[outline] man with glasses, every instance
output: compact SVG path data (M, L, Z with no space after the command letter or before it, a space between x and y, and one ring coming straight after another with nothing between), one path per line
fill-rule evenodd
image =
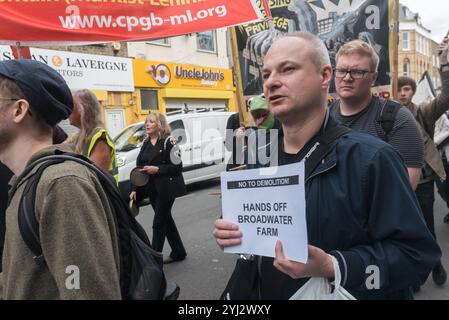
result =
M358 299L412 299L411 286L424 280L440 256L440 251L420 216L418 203L410 187L406 170L399 153L386 143L367 134L351 131L339 137L305 181L305 191L308 249L308 259L305 264L286 259L280 240L273 249L275 257L256 257L257 274L254 278L258 286L252 297L269 300L288 299L311 277L334 278L333 261L337 260L341 272L342 286ZM264 81L264 93L273 114L282 123L271 165L286 165L305 160L306 166L314 153L312 146L318 146L315 142L339 125L327 111L327 102L329 86L332 79L332 70L328 53L321 39L311 33L299 32L286 35L275 41L264 58L262 73ZM220 218L215 223L213 234L221 248L234 246L252 240L240 230L238 225ZM234 285L235 291L248 289L249 278ZM375 287L368 284L374 278L378 281ZM375 277L369 270L374 267L377 271ZM237 268L235 277L249 274L239 274ZM253 201L264 201L254 196ZM225 293L232 300L233 295Z
M360 40L354 40L343 45L336 55L335 84L339 99L330 106L331 113L338 121L354 130L364 132L376 136L390 144L401 154L407 167L412 187L415 191L418 184L424 162L423 157L423 139L412 114L405 107L393 106L396 102L379 98L372 95L371 88L375 83L378 75L377 71L379 63L379 58L373 48L367 43ZM397 113L388 120L392 122L391 130L386 133L385 128L383 111L391 107Z

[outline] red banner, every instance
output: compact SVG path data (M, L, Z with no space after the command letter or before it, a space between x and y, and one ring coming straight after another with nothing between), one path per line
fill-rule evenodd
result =
M209 30L255 21L263 18L255 0L33 0L0 0L0 20L2 24L0 30L0 43L6 43L61 42L92 42L138 40L160 38Z

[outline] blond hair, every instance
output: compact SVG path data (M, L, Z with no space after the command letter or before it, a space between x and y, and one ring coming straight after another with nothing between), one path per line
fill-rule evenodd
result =
M145 126L151 116L155 121L158 129L158 134L160 139L163 139L169 136L171 132L171 129L164 114L161 113L157 111L152 111L147 117L145 121Z
M377 72L379 64L379 57L375 50L373 49L371 45L361 40L355 40L348 42L342 46L339 50L336 55L336 62L338 63L339 57L354 54L358 54L362 56L368 57L370 60L370 64L371 72Z

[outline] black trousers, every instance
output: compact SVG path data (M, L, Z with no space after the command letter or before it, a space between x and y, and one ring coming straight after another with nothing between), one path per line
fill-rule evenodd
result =
M178 231L171 212L175 199L166 199L159 197L154 194L150 194L151 203L154 210L153 231L152 244L154 249L162 253L166 237L171 248L170 257L175 260L184 258L187 254Z
M436 240L434 224L434 211L433 209L435 197L434 194L434 181L432 181L420 184L418 186L415 193L416 193L421 209L424 219L428 228Z

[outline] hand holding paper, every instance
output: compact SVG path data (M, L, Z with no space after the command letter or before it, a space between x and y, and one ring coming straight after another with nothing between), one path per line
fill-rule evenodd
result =
M295 279L309 277L322 277L330 279L334 277L334 272L332 259L329 255L319 248L309 245L308 248L308 253L309 257L306 263L302 263L288 260L284 255L283 249L281 241L277 241L275 250L276 256L274 262L274 266L280 271Z
M217 219L215 223L213 234L216 239L217 244L222 248L233 246L241 244L242 233L238 229L238 225L221 219Z
M304 162L282 166L222 173L221 180L223 220L218 220L215 226L214 235L219 245L228 253L240 253L274 257L276 240L283 240L285 256L292 260L302 262L307 262L307 230L305 214Z

